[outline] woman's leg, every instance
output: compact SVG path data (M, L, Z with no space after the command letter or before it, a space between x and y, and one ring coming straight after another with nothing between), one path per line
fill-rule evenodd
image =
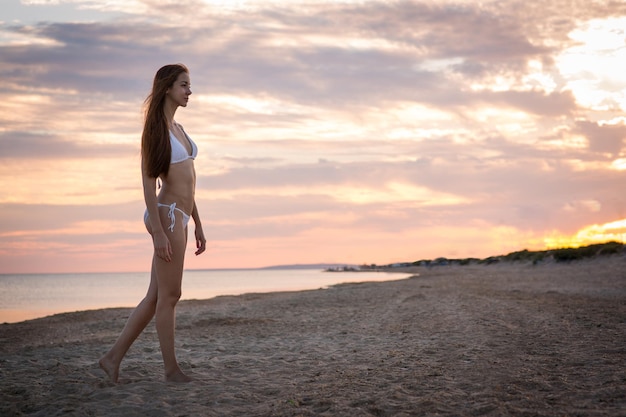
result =
M156 308L156 327L164 363L165 373L165 380L175 382L187 382L192 379L184 374L180 368L175 355L175 307L181 296L181 291L184 259L187 240L187 230L183 228L181 223L177 223L172 233L168 232L168 237L173 251L172 260L167 262L159 258L155 259L156 278L158 286Z
M130 315L124 328L114 345L99 361L100 366L114 383L118 382L119 368L122 360L132 344L145 328L154 316L157 303L157 296L158 286L155 267L153 259L150 284L146 295Z

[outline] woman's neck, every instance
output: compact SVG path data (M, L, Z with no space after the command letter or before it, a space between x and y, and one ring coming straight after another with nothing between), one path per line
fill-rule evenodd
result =
M167 100L164 107L164 115L167 121L168 125L169 126L173 126L174 122L174 117L177 107L176 105L172 105L171 101Z

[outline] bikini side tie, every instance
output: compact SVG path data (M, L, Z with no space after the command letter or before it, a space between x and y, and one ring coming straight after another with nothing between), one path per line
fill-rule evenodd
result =
M175 202L170 205L169 206L168 217L171 221L171 223L169 227L170 231L173 232L176 221L174 212L176 208L176 202Z

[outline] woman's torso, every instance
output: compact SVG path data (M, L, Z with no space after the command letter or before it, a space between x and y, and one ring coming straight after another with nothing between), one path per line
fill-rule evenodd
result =
M191 139L180 130L177 132L170 132L170 139L172 147L172 162L167 176L161 176L162 185L158 197L159 202L165 204L170 204L176 202L177 207L190 215L194 205L196 176L194 164L194 158L197 153L197 148Z

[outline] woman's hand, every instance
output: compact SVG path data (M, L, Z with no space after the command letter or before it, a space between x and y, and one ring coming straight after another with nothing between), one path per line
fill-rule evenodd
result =
M197 249L195 253L195 255L199 255L205 251L206 249L206 241L203 230L201 226L196 225L195 230L196 247Z
M164 232L160 232L162 233L157 233L153 235L153 239L155 254L160 258L169 263L172 259L172 255L173 253L171 245L169 240Z

